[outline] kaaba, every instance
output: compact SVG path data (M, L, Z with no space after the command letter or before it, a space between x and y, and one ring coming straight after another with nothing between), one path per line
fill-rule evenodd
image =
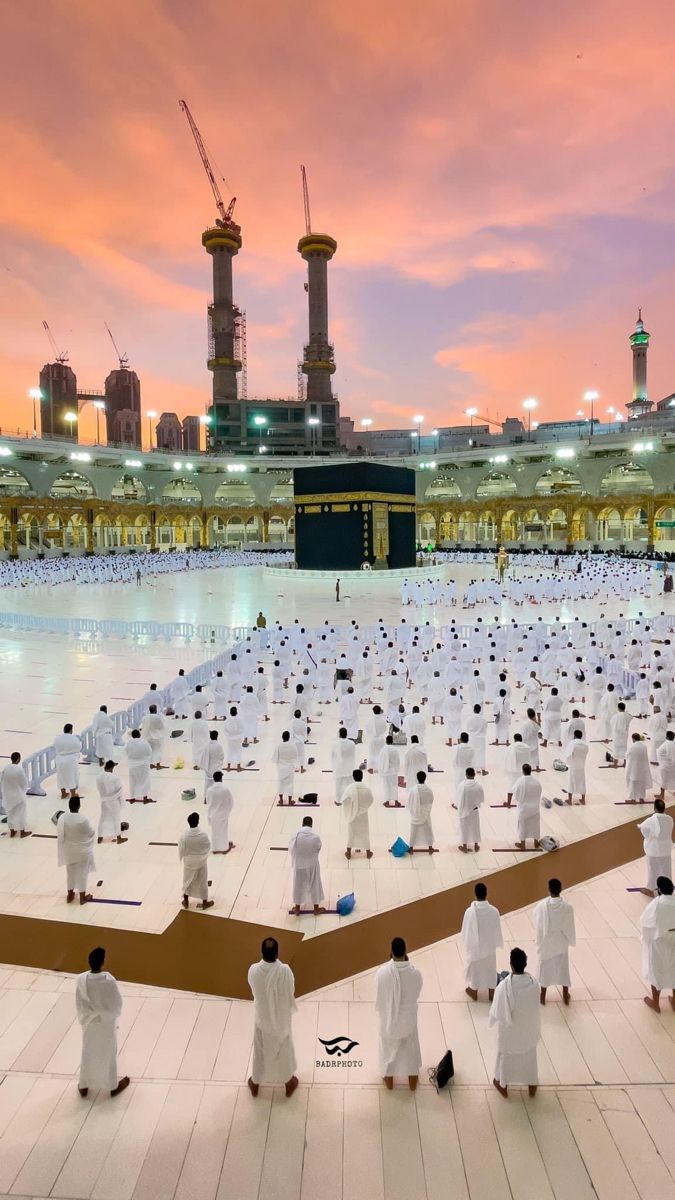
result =
M373 568L407 568L415 565L415 472L407 468L358 461L334 466L303 467L294 469L295 541L296 566L303 569L358 570L366 560Z

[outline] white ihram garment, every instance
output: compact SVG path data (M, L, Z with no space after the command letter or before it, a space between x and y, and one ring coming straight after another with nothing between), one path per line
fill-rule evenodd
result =
M229 788L222 782L214 782L207 788L205 797L207 806L208 821L211 832L212 851L229 851L229 820L233 805L233 797Z
M277 768L277 792L282 796L294 797L294 773L299 759L297 743L292 738L288 741L279 743L272 753L272 760Z
M489 1014L489 1026L497 1025L497 1053L494 1076L503 1088L510 1084L538 1085L537 1046L540 1036L540 1013L539 984L530 974L512 975L501 981L496 990Z
M147 740L151 748L151 763L161 763L167 735L167 722L160 712L153 714L148 713L143 719L141 726L142 737Z
M140 800L150 795L151 785L150 766L152 755L150 743L143 737L130 739L126 747L129 776L129 799Z
M15 831L24 831L27 827L27 810L26 797L28 786L28 781L24 769L20 763L16 764L10 763L3 771L1 779L1 786L2 804L6 813L10 830Z
M484 790L482 784L475 780L464 779L457 790L456 797L460 831L460 844L464 845L480 843L481 839L480 820L480 814L479 810L484 801Z
M409 843L412 847L418 844L428 847L433 846L433 831L431 819L431 814L434 798L433 791L426 783L422 784L417 783L408 792L407 802L410 818L410 830Z
M347 844L348 848L370 849L369 819L369 810L373 803L373 794L370 788L362 783L352 782L344 791L342 797L343 810L348 823L347 834Z
M421 1067L421 1054L417 1024L418 999L423 985L422 974L408 962L391 960L376 971L376 1008L379 1019L379 1058L380 1072L383 1077L413 1077L418 1075Z
M98 831L98 838L116 838L121 835L122 807L122 784L120 779L111 772L102 771L96 778L96 784L101 804Z
M122 1008L122 998L115 978L108 971L94 972L81 973L77 978L75 995L77 1016L82 1028L82 1052L79 1075L79 1088L114 1090L118 1086L117 1053L117 1024Z
M300 906L306 901L314 905L321 905L324 899L319 863L319 855L322 845L320 837L310 827L303 827L290 839L289 848L294 873L293 884L293 903Z
M385 744L379 756L377 768L383 784L384 803L393 804L398 800L398 776L400 765L400 756L396 747Z
M585 766L589 750L587 743L581 739L575 739L567 744L564 754L564 759L569 769L568 785L565 789L571 795L586 796L586 775Z
M279 961L268 963L263 960L251 966L248 973L248 981L254 1000L254 1034L251 1079L256 1084L267 1082L288 1082L294 1074L297 1064L292 1035L292 1018L297 1008L294 996L294 976L289 966Z
M641 917L642 967L642 972L649 984L659 990L666 989L675 991L675 920L675 896L663 896L659 895L648 904Z
M523 775L516 784L513 793L513 797L517 810L517 840L521 842L529 838L539 841L540 836L540 806L542 791L541 782L532 776Z
M113 722L109 715L99 710L95 715L91 726L94 736L96 756L104 762L114 759Z
M670 740L666 740L661 743L656 752L656 757L658 765L658 777L660 786L667 791L675 791L675 741Z
M648 875L647 887L652 891L656 891L656 881L660 875L672 879L672 856L673 820L668 814L655 813L638 825L644 840L644 852L647 859Z
M499 911L487 901L474 900L464 914L461 933L465 957L465 971L466 985L473 990L487 989L491 990L495 988L497 978L496 951L504 945Z
M335 803L341 803L343 794L351 780L355 762L355 743L348 738L338 738L331 750L331 762L334 775L335 791Z
M204 901L208 899L208 873L207 862L211 845L208 835L197 827L193 829L189 827L180 837L178 845L179 860L183 863L183 879L182 894L190 897L194 897Z
M652 786L652 780L647 746L643 741L632 742L627 750L625 768L627 795L628 800L644 800L648 791Z
M76 791L79 786L79 759L81 751L81 743L80 738L73 734L61 733L55 737L53 743L56 754L56 763L57 785L61 790L70 791Z
M571 987L569 964L569 947L576 944L574 913L571 905L560 897L548 897L537 904L534 910L534 921L539 963L539 978L540 986L545 988L552 985Z
M63 812L59 818L57 824L57 861L59 866L66 866L68 890L85 893L88 874L96 869L93 851L95 836L95 830L85 815L81 813Z

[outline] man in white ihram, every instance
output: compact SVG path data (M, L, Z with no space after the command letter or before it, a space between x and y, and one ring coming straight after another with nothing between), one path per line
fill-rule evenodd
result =
M122 836L123 830L128 829L128 825L122 822L122 784L120 779L114 774L115 762L109 759L105 764L104 769L96 778L96 785L100 800L100 814L97 840L100 845L105 838L113 839L119 844L125 843L128 839Z
M6 813L11 839L19 834L22 839L31 836L31 832L27 827L27 806L26 799L28 788L28 781L24 769L21 765L21 754L16 751L11 754L11 760L2 773L0 784L2 805Z
M286 1096L290 1097L298 1086L298 1079L295 1073L297 1064L292 1035L292 1018L297 1009L294 993L295 981L290 967L278 959L279 948L276 939L269 937L263 940L261 948L262 960L249 968L248 981L254 1000L254 1037L251 1075L247 1082L253 1096L257 1097L260 1084L266 1082L284 1082Z
M211 846L208 835L199 828L199 814L194 812L187 817L188 828L181 836L178 843L179 858L183 865L183 895L182 904L185 909L189 909L189 898L194 897L202 902L197 906L203 910L213 907L215 901L208 899L208 856Z
M391 959L377 970L375 978L376 988L376 1008L379 1019L379 1049L380 1071L388 1090L393 1089L395 1077L407 1077L410 1090L416 1090L421 1062L421 1053L417 1025L419 996L423 985L422 975L408 960L405 940L396 936L391 944Z
M638 825L644 840L644 853L647 859L648 874L647 885L643 892L652 896L656 895L656 881L659 876L672 877L672 860L673 820L665 811L665 801L658 797L654 802L654 813Z
M659 876L656 882L656 896L645 909L641 917L642 971L651 988L651 996L643 998L645 1004L656 1012L660 1012L660 992L666 989L671 990L670 1005L675 1011L675 897L673 893L673 883L668 876Z
M523 950L517 947L511 950L510 958L511 974L498 985L490 1010L489 1026L497 1025L497 1053L493 1085L505 1099L508 1095L508 1084L527 1084L530 1097L535 1097L538 1081L537 1046L540 1036L540 1004L539 985L536 979L526 973L527 957Z
M345 858L351 859L353 849L365 850L367 859L372 858L373 854L370 848L369 811L373 803L373 793L369 786L363 783L363 772L359 767L352 772L353 780L342 794L342 808L348 823L347 834L347 848L345 852Z
M323 905L324 896L319 865L319 856L322 845L321 838L313 830L313 821L311 816L304 816L301 829L296 832L289 843L289 848L293 869L293 907L291 911L293 915L300 915L302 904L307 901L313 905L314 915L319 915L327 911Z
M540 807L542 792L542 787L540 782L532 776L532 766L528 763L524 763L522 769L522 774L515 786L513 796L517 811L517 832L516 849L525 850L527 841L530 837L534 842L535 849L539 847L540 829Z
M107 1089L114 1098L129 1086L130 1081L128 1076L119 1077L117 1067L117 1025L122 1009L122 998L115 978L103 968L105 960L105 950L97 946L88 956L90 970L79 975L77 979L75 996L77 1017L82 1027L82 1054L80 1066L78 1090L81 1096L86 1097L90 1089Z
M407 800L410 819L409 845L411 854L418 843L427 848L429 854L434 852L433 842L434 838L431 815L434 799L433 791L426 782L427 776L425 770L419 770L416 774L416 782L409 790Z
M487 886L482 882L478 882L474 889L475 899L464 914L461 933L465 956L466 993L472 1000L477 1001L479 990L484 989L488 991L488 998L492 1000L497 980L496 951L504 945L499 910L487 901Z
M129 803L142 802L143 804L154 803L149 794L151 785L150 769L152 754L150 743L141 736L140 730L133 729L126 750L128 763L129 785Z
M79 782L79 761L81 750L81 739L73 734L73 724L67 723L63 728L63 732L55 737L53 744L56 755L56 768L57 784L60 789L61 799L65 799L69 796L74 797L78 794Z
M218 770L214 773L213 782L207 789L205 799L207 807L208 820L211 832L212 853L217 854L226 854L236 847L229 837L229 821L233 805L233 797L229 788L223 781L223 772Z
M539 963L540 1001L543 1006L546 1001L546 993L549 986L556 985L562 987L563 1003L568 1006L570 999L569 947L576 944L574 912L572 906L561 897L562 885L559 879L553 878L548 881L549 897L536 904L533 915Z
M81 905L93 899L92 895L87 893L87 881L89 873L95 870L93 850L96 834L94 828L85 815L80 812L80 798L76 796L69 799L69 811L60 813L57 824L57 853L59 866L66 866L67 876L67 902L71 903L78 891Z

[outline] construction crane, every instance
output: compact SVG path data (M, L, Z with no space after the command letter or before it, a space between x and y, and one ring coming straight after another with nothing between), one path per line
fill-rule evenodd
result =
M42 324L46 333L55 356L55 361L60 364L64 364L68 363L68 351L59 352L57 344L46 320L43 320Z
M304 165L300 165L303 194L304 212L306 232L306 236L311 235L311 220L309 196L306 169Z
M216 177L210 162L205 146L198 127L185 100L180 100L179 104L187 119L211 187L219 214L216 225L222 228L231 229L239 232L240 228L233 219L236 197L232 197L226 210L225 208Z
M129 363L129 359L127 354L120 354L117 344L107 322L104 321L104 324L117 355L120 369L128 369Z

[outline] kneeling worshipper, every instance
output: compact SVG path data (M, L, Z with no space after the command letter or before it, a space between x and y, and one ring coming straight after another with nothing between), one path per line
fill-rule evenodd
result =
M151 785L150 768L152 753L150 743L141 736L140 730L134 729L131 733L131 737L126 747L129 778L129 803L141 802L144 804L155 803L149 795Z
M675 899L672 879L660 875L656 881L657 894L644 910L641 917L642 971L651 988L651 996L644 997L644 1003L655 1011L660 1011L660 992L666 989L671 991L670 1005L675 1011Z
M295 982L291 968L279 960L279 949L277 940L269 936L263 940L261 947L262 960L251 966L248 973L248 982L254 999L254 1036L251 1074L247 1082L253 1096L257 1097L261 1083L284 1083L286 1097L290 1097L298 1086L298 1079L295 1074L297 1063L292 1035L292 1018L297 1009L294 992Z
M97 946L88 956L90 970L79 975L77 979L75 996L77 1017L82 1028L82 1052L79 1075L79 1094L86 1098L90 1089L107 1089L114 1098L129 1086L130 1080L128 1076L119 1077L117 1063L117 1025L122 1009L122 997L115 979L111 974L103 969L105 961L105 950Z
M672 877L672 863L673 819L665 811L665 801L658 797L654 802L654 813L638 825L644 840L644 851L647 861L648 876L646 890L653 896L656 891L656 882L659 876Z
M345 857L350 860L353 849L365 850L367 859L372 858L373 854L370 848L369 812L374 800L372 791L369 786L363 783L363 771L359 768L355 768L352 774L352 782L344 791L342 795L342 808L348 823L347 834L347 848L345 852Z
M122 822L122 782L114 773L115 763L109 759L105 764L104 770L96 778L96 785L100 800L100 815L97 840L99 844L106 838L114 839L120 845L129 840L121 835L124 830L128 829L128 825Z
M476 773L474 767L468 767L465 771L466 777L457 790L456 798L461 840L459 850L467 854L472 843L475 852L479 851L481 834L480 827L480 807L484 802L484 787L475 777Z
M99 765L103 766L106 761L114 757L113 723L106 705L102 705L96 713L92 721L91 728L94 735L94 749L99 761Z
M474 889L475 899L464 914L461 933L465 957L466 994L473 1000L477 1001L479 990L484 989L488 991L488 998L492 1000L497 982L496 951L504 945L500 916L498 909L487 901L487 886L482 882L478 882Z
M313 820L311 816L304 816L301 828L292 837L289 846L293 870L293 907L291 911L295 916L300 914L302 903L312 903L314 915L320 915L326 911L323 905L324 898L319 863L319 856L322 846L321 838L313 829Z
M527 956L523 950L517 947L511 950L510 958L511 974L499 983L490 1009L489 1026L497 1025L497 1053L493 1085L504 1098L508 1097L508 1084L527 1084L530 1097L536 1095L538 1080L537 1047L540 1036L540 995L538 981L526 972Z
M409 962L404 939L397 937L392 940L390 960L378 969L375 976L376 990L376 1009L379 1019L379 1055L380 1071L387 1089L393 1089L395 1077L407 1077L410 1090L416 1090L422 1060L418 1032L418 1001L423 985L422 973Z
M85 815L80 812L80 797L70 797L69 802L69 811L60 813L57 824L57 860L59 866L66 866L67 878L67 903L72 902L79 891L80 905L90 901L94 898L87 891L87 881L89 873L96 870L93 851L96 834L94 828Z
M233 805L233 796L228 786L223 783L223 772L219 770L214 772L213 782L206 790L207 815L211 833L212 853L217 854L227 854L234 848L234 843L229 838L229 820Z
M79 760L81 752L81 741L79 737L73 734L73 725L68 723L63 726L63 732L54 738L53 744L56 755L56 768L57 784L60 789L61 799L66 799L68 795L74 797L78 794L79 782Z
M199 828L199 813L193 812L187 817L188 829L183 832L178 843L179 860L183 863L183 894L182 905L185 909L189 909L189 898L193 897L201 901L198 906L202 911L214 906L214 901L208 899L208 856L211 846L208 835Z
M426 783L427 775L425 770L419 770L416 775L416 783L411 787L407 797L407 803L410 819L409 845L411 854L416 844L427 847L429 854L433 853L433 841L434 837L431 819L431 815L434 799L433 791Z
M31 832L27 827L27 805L26 801L28 786L28 781L24 769L21 765L21 754L16 751L11 754L10 762L3 772L0 782L0 789L3 807L6 814L11 838L19 834L22 839L31 836Z
M522 775L515 786L513 794L517 812L517 834L516 849L525 850L527 838L533 839L535 848L539 848L540 828L540 807L542 792L542 786L540 781L532 777L532 766L528 763L524 763L522 769Z
M545 1005L547 987L555 985L562 987L563 1003L568 1006L570 1000L569 947L576 945L575 921L573 907L561 897L562 886L561 881L555 878L548 881L549 897L542 900L535 907L533 916L539 962L540 1002Z

